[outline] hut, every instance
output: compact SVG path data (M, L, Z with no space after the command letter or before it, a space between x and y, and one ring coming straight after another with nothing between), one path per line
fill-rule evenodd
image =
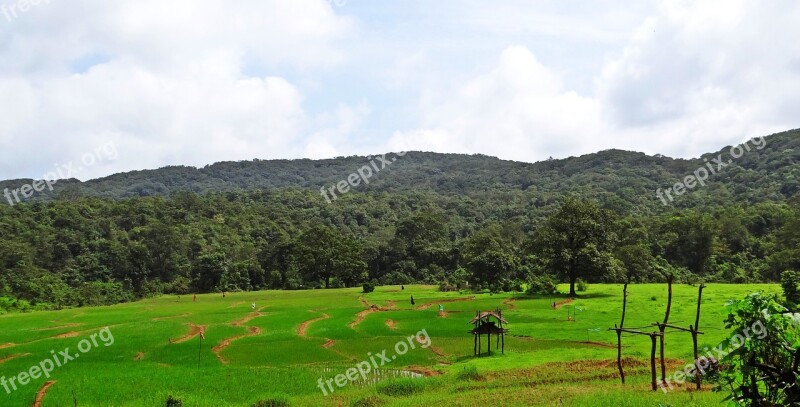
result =
M480 311L476 312L476 316L469 322L476 327L468 332L473 334L474 338L474 355L479 356L482 352L482 341L481 336L486 334L487 340L487 350L489 355L491 355L491 336L496 335L496 348L499 348L504 354L504 335L509 331L502 326L508 323L502 316L502 312L499 308L494 311Z

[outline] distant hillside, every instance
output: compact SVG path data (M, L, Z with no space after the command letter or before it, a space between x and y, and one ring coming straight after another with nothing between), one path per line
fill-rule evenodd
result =
M578 157L531 163L507 161L482 155L469 155L410 152L372 178L370 184L354 188L351 193L414 192L430 191L447 195L466 195L478 199L487 194L522 192L535 201L545 202L565 193L574 193L594 198L618 209L637 207L641 209L656 210L662 206L655 196L655 189L669 187L706 164L704 159L711 160L721 154L729 158L729 146L694 160L676 159L618 150L610 150ZM324 160L260 160L218 163L201 168L175 166L152 170L128 172L85 182L74 180L58 182L54 196L39 194L33 199L51 199L56 197L96 196L115 199L146 196L167 196L175 192L188 191L198 194L244 190L296 188L318 190L323 186L332 186L368 163L371 158L354 156ZM800 130L794 130L766 137L767 145L761 150L753 149L710 178L706 188L697 188L689 194L676 199L674 204L679 207L741 202L779 201L793 198L800 190ZM0 181L0 188L14 188L32 180Z

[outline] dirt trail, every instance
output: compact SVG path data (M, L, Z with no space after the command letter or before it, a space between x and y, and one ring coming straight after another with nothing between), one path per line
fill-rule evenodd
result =
M396 322L390 319L388 320L386 320L385 323L388 328L392 330L395 330L396 328Z
M185 313L180 315L168 316L158 317L152 318L152 321L159 321L176 318L180 318L187 317L193 315L190 313Z
M428 349L436 355L440 357L445 357L449 356L449 355L445 353L440 349L436 347L430 345Z
M135 361L140 361L144 358L145 354L143 352L139 352L135 355L134 360Z
M559 309L566 305L570 304L576 300L573 298L569 298L569 299L558 302L555 303L555 309Z
M225 339L219 344L213 347L212 351L220 361L221 363L226 364L230 363L221 354L222 351L229 346L232 342L247 337L260 335L262 329L258 327L248 327L248 333L240 335Z
M362 300L362 303L369 307L368 309L361 311L356 314L356 319L348 325L351 329L354 329L363 322L366 317L370 314L377 312L383 312L393 310L397 308L396 301L388 301L386 307L380 307L376 305L368 303Z
M50 338L57 339L73 338L80 335L80 333L75 331L71 331L73 332L69 332L53 336Z
M420 374L427 377L438 376L442 375L443 373L442 371L434 370L428 367L418 366L413 365L402 368L403 370L415 373Z
M70 323L64 325L52 327L35 329L33 330L38 331L46 331L57 330L67 328L72 328L82 326L86 324L78 323Z
M297 328L297 334L302 337L307 337L307 331L310 325L316 322L324 320L330 318L330 317L327 313L323 313L321 316L304 322L300 324Z
M31 354L29 353L25 353L21 354L15 354L7 356L1 359L0 360L0 364L2 364L11 360L23 357L29 356Z
M510 310L515 310L516 308L516 307L514 303L518 300L515 298L511 298L507 300L502 303L509 307L507 308Z
M326 338L326 342L322 345L324 347L322 348L328 349L332 348L335 344L336 343L334 340Z
M0 350L9 348L17 346L15 343L8 343L4 344L0 344Z
M245 317L241 319L231 322L230 325L236 327L240 327L254 319L257 318L264 316L264 315L261 311L267 307L262 307L255 311L249 314Z
M240 302L236 302L229 306L228 308L235 308L245 304L245 301L238 301Z
M475 299L475 296L472 296L464 298L447 299L426 303L416 307L415 310L425 310L433 306L438 304L458 302L470 301Z
M190 328L188 333L177 339L170 342L176 344L186 342L196 337L208 327L206 326L201 326L191 323L185 324Z
M37 394L35 400L33 404L33 407L41 407L44 399L48 391L56 382L57 381L47 381L42 387Z

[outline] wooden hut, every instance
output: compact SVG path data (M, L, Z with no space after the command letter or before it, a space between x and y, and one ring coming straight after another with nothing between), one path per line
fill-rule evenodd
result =
M480 311L476 312L476 316L469 322L476 327L468 332L473 334L474 338L474 355L479 356L482 352L482 341L481 336L486 334L487 340L487 349L489 356L491 353L491 336L496 335L496 348L499 348L504 354L504 335L509 331L502 326L508 323L502 316L502 311L498 309L494 311Z

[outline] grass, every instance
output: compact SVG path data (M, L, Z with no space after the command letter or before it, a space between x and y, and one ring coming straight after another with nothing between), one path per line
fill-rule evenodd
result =
M622 387L615 371L615 334L606 330L620 321L621 285L593 285L571 303L554 310L551 303L565 301L565 296L541 297L437 292L433 286L381 287L366 295L355 289L284 292L277 291L215 295L164 297L115 306L0 316L0 361L0 374L9 379L68 347L75 354L79 343L108 325L114 336L113 346L100 345L54 371L50 379L40 378L9 393L0 386L0 405L31 406L45 380L57 381L46 394L43 406L73 405L73 396L81 406L163 406L170 395L187 406L251 406L261 401L297 406L384 405L394 406L499 404L504 405L660 406L719 406L724 395L706 390L697 393L681 389L666 394L649 392L649 338L624 337L628 384ZM726 335L723 323L725 302L756 291L778 292L779 286L709 284L703 295L701 348L716 346ZM395 355L395 345L424 329L431 336L431 348L418 346L393 360L380 372L355 381L325 397L318 387L318 379L331 379L386 349L388 355ZM476 358L472 356L472 338L466 333L476 310L488 310L502 307L512 333L506 337L506 353ZM643 327L663 318L666 295L665 285L631 285L626 327ZM697 288L676 284L671 322L685 327L694 322ZM687 333L668 334L667 356L671 373L691 359L691 339ZM189 333L189 324L208 326L201 348L198 336L181 343L169 343ZM357 314L367 309L362 300L389 310L366 313L362 321L351 328ZM237 337L221 353L227 365L218 359L211 348L232 337ZM404 378L407 371L427 373L436 377ZM302 336L297 332L300 325L314 318ZM261 315L252 315L251 302L261 308ZM438 303L444 306L447 317L439 317ZM435 303L425 310L416 309L426 303ZM576 321L568 321L568 313L574 313ZM259 334L245 336L257 327Z

